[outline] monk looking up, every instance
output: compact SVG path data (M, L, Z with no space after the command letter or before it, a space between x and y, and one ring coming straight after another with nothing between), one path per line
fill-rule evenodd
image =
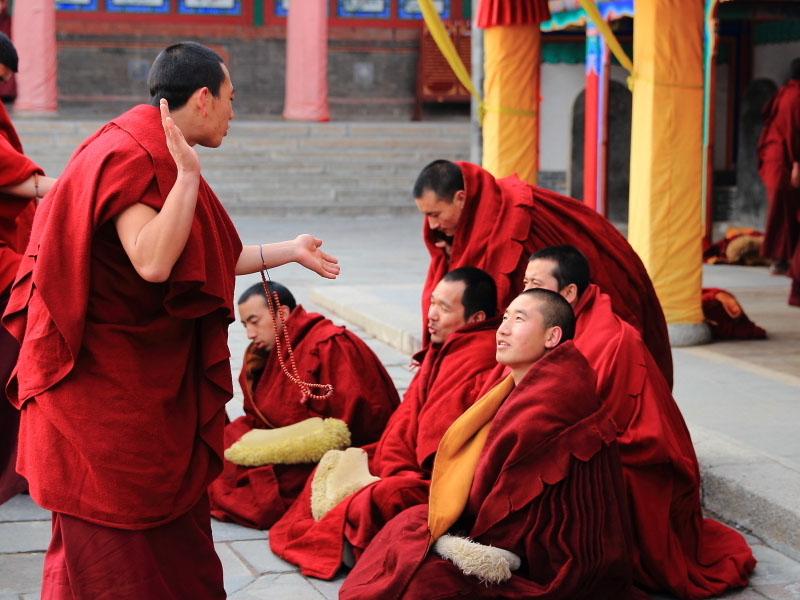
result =
M44 176L44 170L24 155L22 145L3 103L0 101L0 315L5 310L13 280L29 237L36 204L48 191L56 179ZM5 394L5 386L17 357L18 343L0 326L0 504L27 488L26 482L15 470L19 412L9 404ZM15 48L6 34L0 32L0 81L7 82L18 69L18 56ZM4 6L0 14L5 12Z
M498 289L498 307L502 310L521 289L521 282L529 255L536 250L551 245L569 243L581 249L598 267L597 285L612 298L614 311L639 330L669 383L672 379L672 360L665 319L650 279L641 261L622 235L603 217L576 200L525 183L514 175L497 180L487 171L471 163L437 160L426 166L417 178L413 192L418 209L425 215L423 235L431 260L422 295L423 315L427 312L430 292L445 272L463 266L473 266L485 270L495 279Z
M244 396L245 414L225 427L225 448L230 447L250 430L282 428L315 417L340 419L353 445L360 446L376 441L399 402L394 384L374 352L357 336L319 314L306 312L287 288L276 282L269 282L269 288L278 294L280 305L276 326L281 340L286 327L301 378L304 382L333 384L333 393L321 398L305 398L297 385L283 373L277 355L275 330L262 283L257 283L246 290L238 300L239 315L251 342L246 351L239 380ZM297 462L296 449L301 440L294 438L284 453L276 452L281 463L242 467L226 459L223 473L209 488L212 515L218 519L234 521L249 527L268 529L283 515L301 490L316 462ZM282 344L284 363L289 364L288 349Z
M233 115L234 88L227 68L218 53L191 41L170 45L156 57L148 77L151 105L138 105L101 128L77 149L58 181L37 210L30 240L11 293L3 323L21 344L18 364L6 390L21 414L17 469L26 477L35 503L52 511L52 538L44 560L42 598L225 598L221 568L211 536L207 487L222 469L224 406L232 395L227 329L233 317L234 276L295 261L331 279L340 271L334 258L318 250L321 242L305 234L292 241L243 247L225 210L200 173L200 162L193 146L219 147Z
M700 474L689 431L664 379L637 330L613 313L609 297L590 281L589 263L581 252L572 246L555 246L540 250L530 257L524 279L525 289L545 289L560 293L573 307L577 319L574 342L597 374L597 393L607 413L615 420L634 537L634 581L640 586L656 591L665 591L682 598L703 598L720 594L730 588L746 585L755 562L746 541L737 531L703 516L700 501Z
M341 600L385 598L421 599L426 598L524 598L618 600L632 597L628 529L623 483L612 421L604 413L596 396L593 370L570 341L575 321L569 304L557 294L546 290L529 290L512 300L496 333L496 360L511 369L511 373L475 403L450 426L442 438L435 457L428 503L410 508L388 523L370 544L340 589Z
M340 567L345 547L357 558L385 523L406 508L426 502L434 454L442 435L449 425L471 405L495 363L496 291L493 280L484 271L471 267L463 267L446 274L433 290L428 315L428 326L433 343L413 357L420 364L398 410L394 413L378 443L364 448L369 458L369 473L381 479L360 489L354 485L351 494L325 506L318 500L323 467L337 456L333 454L324 458L314 480L310 480L296 502L270 531L270 544L275 553L300 567L304 574L327 579L332 578Z

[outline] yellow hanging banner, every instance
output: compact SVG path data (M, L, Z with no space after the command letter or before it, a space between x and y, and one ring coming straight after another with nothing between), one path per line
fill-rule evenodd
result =
M603 37L610 50L617 59L622 67L626 69L629 73L633 74L633 64L631 60L627 55L608 24L602 16L598 8L592 0L579 0L579 4L597 29Z
M431 0L418 0L419 5L425 22L428 29L442 54L458 79L482 107L483 101L480 95L475 89L471 79L470 73L464 65Z

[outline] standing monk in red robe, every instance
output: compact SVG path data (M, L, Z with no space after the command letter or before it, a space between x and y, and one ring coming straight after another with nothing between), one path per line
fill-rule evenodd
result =
M190 41L169 46L155 59L148 78L152 105L139 105L105 125L79 147L38 210L3 322L21 344L19 359L6 391L21 414L17 469L28 480L33 501L52 512L52 538L45 557L41 598L225 598L221 566L211 539L207 486L221 472L225 402L233 395L226 332L233 316L234 277L295 260L329 278L339 273L334 259L317 249L321 242L307 235L282 243L243 247L232 223L200 172L200 163L193 146L219 147L229 127L234 91L229 72L218 53Z
M435 457L428 504L410 508L388 523L371 543L340 589L341 600L452 598L481 598L571 600L622 600L639 596L631 586L630 535L625 508L625 496L613 422L601 409L594 387L594 372L571 342L575 319L568 303L555 292L531 289L511 302L497 331L496 355L498 362L511 368L510 374L470 407L444 434Z
M614 311L639 330L670 385L672 381L672 360L665 319L653 286L641 261L622 235L603 217L576 200L527 184L514 175L496 180L489 172L471 163L437 160L425 167L418 176L413 192L418 209L426 216L423 234L431 259L422 297L423 315L426 314L430 291L446 271L462 266L475 266L488 272L497 282L499 309L505 307L520 290L528 258L535 250L552 245L569 243L581 249L598 268L596 284L611 297Z
M280 303L278 320L274 324L262 282L251 286L240 297L238 305L241 320L252 342L245 352L244 363L239 380L244 396L244 415L225 427L225 448L230 447L250 430L283 428L313 417L341 419L353 446L361 446L377 441L400 401L395 386L375 353L357 336L318 314L305 312L287 288L276 282L269 282L270 291L277 293ZM283 515L300 492L316 462L299 462L296 447L304 442L296 437L287 440L289 447L277 453L281 462L249 467L238 465L226 459L222 475L209 487L212 516L260 529L268 529ZM276 335L283 336L286 327L301 378L307 382L332 384L333 394L321 398L306 398L282 370L277 354ZM289 364L288 351L284 344L282 348L284 363Z
M21 254L28 242L37 200L48 192L55 179L43 175L44 171L23 154L23 148L3 103L0 101L0 315L5 309L13 280L21 259ZM26 482L15 470L19 413L8 401L5 394L5 386L17 357L18 343L0 326L0 504L27 488ZM16 49L4 33L0 33L0 81L6 82L17 72L18 60Z
M574 342L597 374L597 393L607 412L615 421L634 537L634 582L652 591L666 591L680 598L704 598L721 594L729 589L746 585L755 563L751 550L738 532L716 521L703 517L700 495L700 473L689 431L662 375L636 329L612 312L611 299L590 281L589 263L580 251L571 246L556 246L540 250L531 256L524 279L525 289L541 288L560 293L573 307L577 319Z
M772 258L773 262L770 271L774 274L786 274L800 235L800 223L797 218L800 207L800 57L792 61L790 68L790 78L767 103L762 111L763 125L758 143L759 173L767 190L768 212L764 239L761 250L762 256Z
M495 364L494 353L494 334L497 324L495 283L484 271L471 267L464 267L447 273L433 291L428 315L428 329L433 343L413 357L421 363L399 408L392 417L379 442L365 449L370 457L368 467L372 476L381 479L360 489L349 489L350 495L325 503L319 497L321 471L334 456L325 456L316 474L283 518L270 531L270 543L273 551L284 559L300 566L303 574L326 579L332 578L340 567L345 548L357 558L385 523L408 507L426 502L434 455L442 435L449 425L471 405Z

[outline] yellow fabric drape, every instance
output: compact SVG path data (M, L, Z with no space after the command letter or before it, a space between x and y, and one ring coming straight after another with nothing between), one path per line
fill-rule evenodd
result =
M701 202L703 91L703 5L695 0L638 0L635 5L634 60L636 79L633 92L629 221L628 240L641 258L651 278L669 324L703 322L701 303L702 265L702 227Z
M489 391L469 408L450 426L441 439L434 461L429 497L429 507L428 526L431 533L430 546L456 522L465 508L479 457L485 443L494 415L515 386L512 376L508 375L505 379Z
M516 173L523 180L533 185L537 183L538 159L539 117L538 113L541 46L541 36L538 24L490 27L484 31L485 66L484 71L484 99L488 107L508 107L516 110L485 111L483 125L483 149L482 166L496 177L504 177Z
M606 21L603 18L599 10L593 0L579 0L579 3L586 13L588 17L603 37L606 44L617 59L622 67L626 69L629 73L633 73L633 65Z

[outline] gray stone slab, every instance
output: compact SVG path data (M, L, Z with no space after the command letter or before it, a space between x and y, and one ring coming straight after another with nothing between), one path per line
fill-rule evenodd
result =
M222 522L212 518L211 521L213 538L215 542L226 542L244 540L249 540L266 539L266 532L250 528L244 527L234 523Z
M298 572L299 568L283 560L271 551L268 541L264 540L254 540L248 541L233 542L231 546L236 553L257 573L261 574L272 573L279 573Z
M414 375L414 371L410 370L407 366L400 366L392 365L387 367L387 371L392 379L398 391L402 395L401 390L403 391L407 390Z
M21 553L28 552L45 551L49 544L51 536L51 520L46 521L28 521L0 523L0 554Z
M306 578L315 589L316 589L328 600L336 600L338 597L340 589L347 574L347 571L340 570L340 571L335 578L329 581L319 579L311 577Z
M800 585L800 563L766 546L756 546L753 551L758 563L750 581L751 586L759 590L761 586L788 585Z
M325 600L325 596L320 592L305 578L295 573L277 574L264 575L243 589L229 596L229 600L255 600L278 599L305 600Z
M673 394L687 422L713 429L752 447L776 456L800 455L800 436L796 435L796 424L800 418L800 383L800 379L752 365L746 368L740 361L719 355L713 356L705 348L693 349L674 349L675 384Z
M215 549L222 563L225 590L229 595L243 588L251 583L255 580L255 574L251 571L246 563L240 559L238 555L226 544L215 543Z
M0 522L21 521L50 520L51 513L35 504L28 494L20 494L12 498L0 506Z
M38 593L41 586L41 581L44 558L44 553L38 552L16 554L0 554L0 594L14 594L16 599L18 594Z

